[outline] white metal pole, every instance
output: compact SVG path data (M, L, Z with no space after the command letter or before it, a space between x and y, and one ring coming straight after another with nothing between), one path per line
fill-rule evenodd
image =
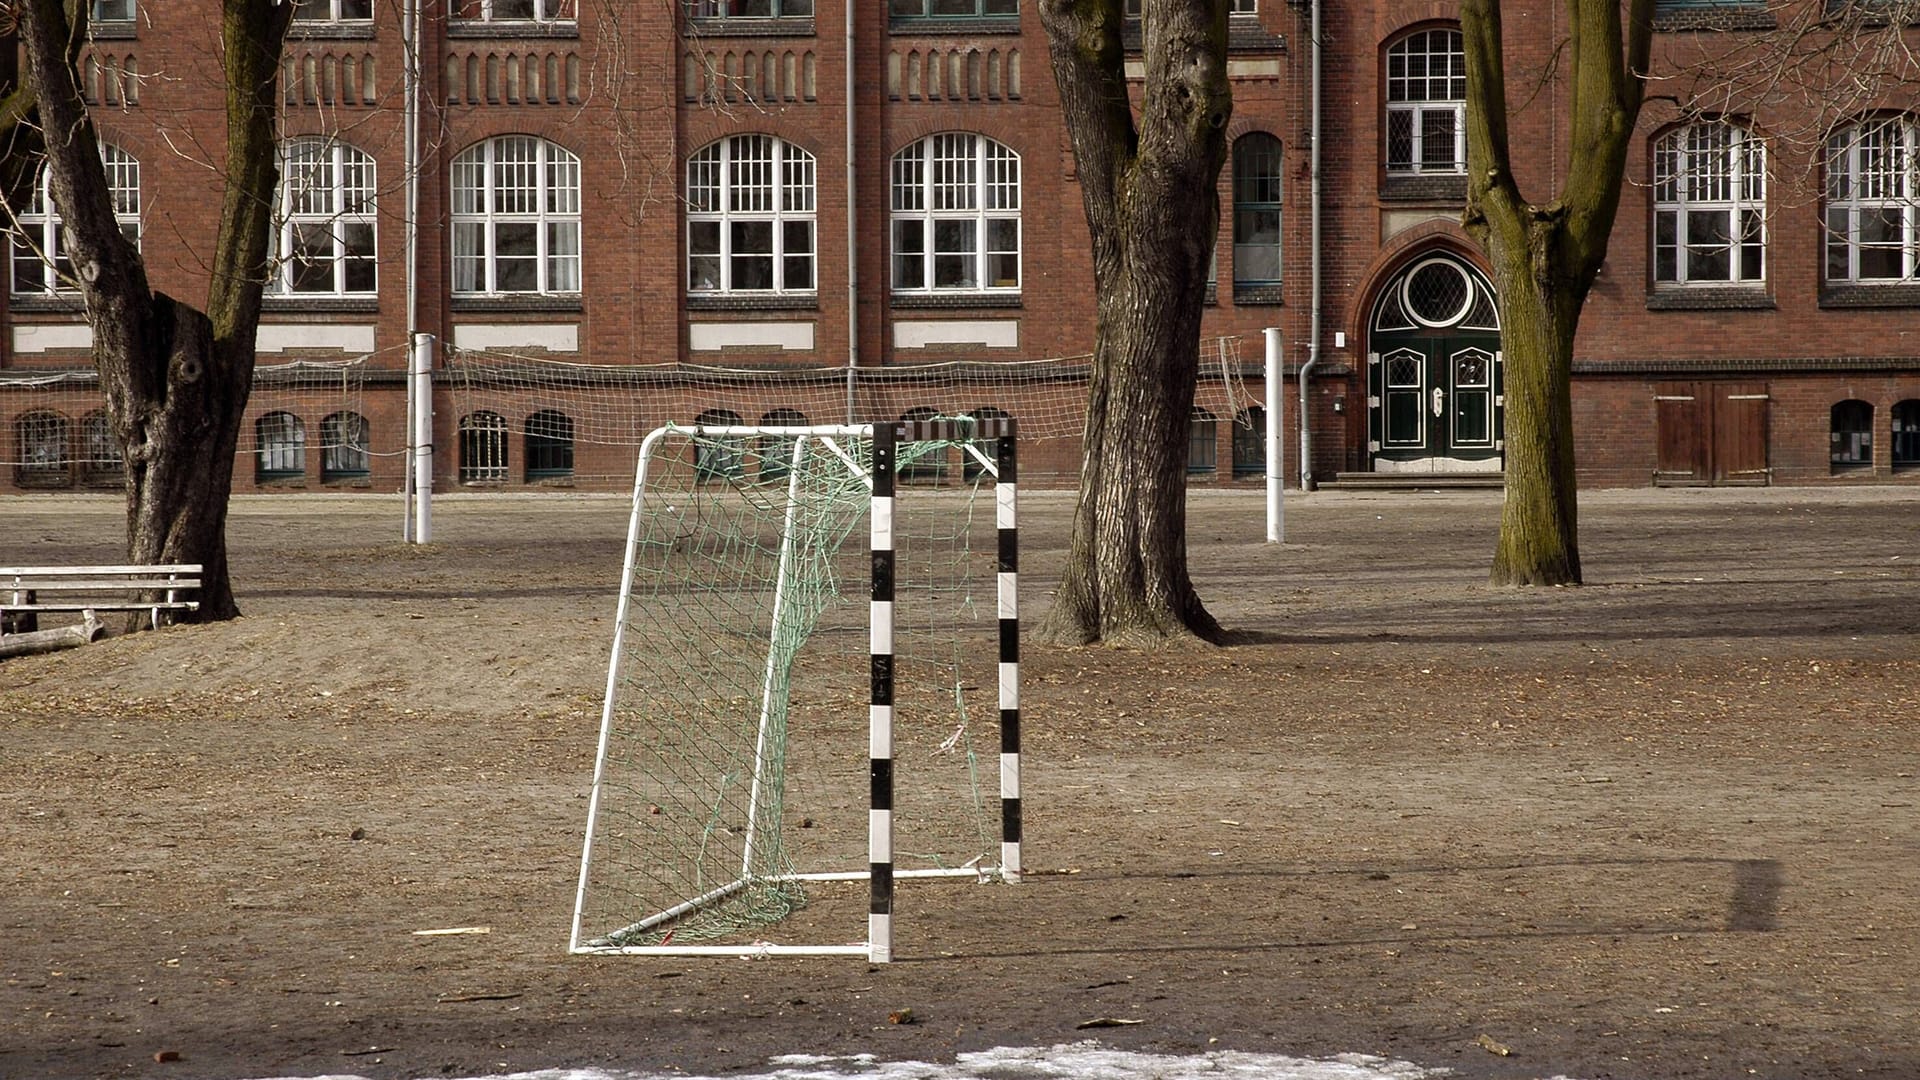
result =
M415 498L414 507L414 543L424 544L431 541L431 506L433 439L432 382L431 370L435 343L434 335L418 332L414 335L410 382L413 393L413 415L411 419L415 451L413 461Z
M1282 423L1285 401L1282 384L1283 377L1281 331L1277 326L1264 329L1265 347L1265 423L1267 519L1267 543L1284 543L1284 508L1283 501L1284 479Z

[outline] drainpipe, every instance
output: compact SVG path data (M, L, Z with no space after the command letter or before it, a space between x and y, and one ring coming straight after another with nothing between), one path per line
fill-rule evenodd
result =
M1310 316L1308 355L1298 372L1300 455L1300 486L1302 491L1312 490L1311 443L1308 392L1308 375L1319 359L1322 312L1322 170L1321 166L1322 58L1321 9L1324 0L1310 0L1311 93L1310 140Z
M845 104L845 151L846 241L848 308L848 340L846 386L846 423L855 423L855 382L858 363L858 292L856 171L855 160L856 140L855 73L855 14L859 7L851 0L845 6L844 26Z

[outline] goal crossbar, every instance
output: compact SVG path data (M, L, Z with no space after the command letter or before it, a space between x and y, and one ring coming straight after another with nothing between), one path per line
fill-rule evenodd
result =
M958 417L852 425L663 425L643 439L638 456L617 615L569 948L577 954L713 956L863 955L875 963L893 959L894 882L912 877L1015 881L1021 877L1021 839L1017 492L1015 423L1009 418ZM678 434L687 438L792 440L766 659L761 680L751 785L739 878L681 900L605 936L588 938L583 923L601 816L635 584L636 560L647 506L649 474L663 441ZM983 856L958 867L899 869L894 860L895 518L902 445L914 443L956 444L994 486L999 743L1000 858L998 866L982 865ZM768 745L776 736L771 718L798 526L795 520L804 455L810 441L829 452L868 493L869 549L868 867L851 871L758 873L756 867L763 765L777 751ZM762 883L868 881L867 940L848 944L777 944L764 941L710 945L673 943L672 925L690 914ZM626 939L669 927L656 943L634 944ZM853 448L864 441L871 450L863 463Z

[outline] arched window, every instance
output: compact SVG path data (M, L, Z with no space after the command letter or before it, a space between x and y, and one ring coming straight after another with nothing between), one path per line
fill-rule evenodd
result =
M490 138L463 151L452 164L453 290L456 294L577 293L581 286L580 160L566 149L543 139L520 134Z
M1836 132L1828 144L1826 224L1827 236L1826 280L1831 283L1859 284L1907 281L1920 277L1920 176L1915 173L1920 157L1920 127L1910 117L1873 119Z
M27 413L17 418L14 425L17 456L16 481L22 487L43 487L66 486L72 483L72 464L68 447L69 427L67 418L49 409Z
M981 292L1016 292L1021 285L1020 158L1009 148L984 136L956 131L928 136L893 155L891 166L892 288L897 293Z
M370 473L369 426L365 416L349 411L333 413L323 418L321 429L321 480L363 477Z
M1187 470L1190 475L1211 475L1217 471L1217 418L1210 411L1196 406L1192 411L1189 426L1189 456Z
M743 467L744 439L739 435L716 434L712 435L700 434L695 443L695 459L696 477L701 480L718 480L741 476ZM696 426L728 427L742 425L742 417L728 409L707 409L694 418Z
M798 438L791 436L770 435L761 437L756 453L758 460L757 476L763 481L783 479L791 472L792 457ZM806 426L808 422L804 413L788 408L779 408L764 414L760 420L760 425L789 427Z
M284 143L280 199L277 210L277 251L281 266L276 286L281 293L305 295L373 294L376 290L375 235L375 167L373 158L355 147L324 138L304 137Z
M1232 474L1236 477L1261 476L1266 472L1266 409L1262 406L1251 406L1236 417L1231 436Z
M1892 465L1897 471L1920 466L1920 399L1906 399L1895 404L1892 410Z
M19 294L46 294L77 289L71 262L65 250L62 222L52 200L49 171L42 165L24 207L13 221L0 225L10 237L13 293ZM137 250L140 236L140 174L138 162L122 149L102 143L101 154L115 215L122 233Z
M535 412L526 419L524 431L526 446L526 476L529 481L572 477L574 468L574 424L570 417L560 411L548 409Z
M815 157L809 152L770 135L736 135L710 144L690 157L687 165L688 291L692 293L775 292L811 292L815 291Z
M899 444L897 455L897 474L901 479L937 481L943 480L948 475L948 444L940 442L904 441ZM939 411L929 405L909 408L899 419L910 424L938 419Z
M1236 289L1277 285L1281 278L1282 158L1280 141L1269 134L1255 132L1236 140L1233 150L1233 276Z
M962 477L970 481L986 471L986 466L974 453L969 452L962 455ZM984 406L967 414L976 421L1000 420L1011 419L1010 414L994 406ZM995 461L997 453L996 439L989 437L977 437L972 442L973 448L988 461Z
M1466 162L1465 115L1466 77L1463 37L1458 29L1440 28L1413 32L1387 48L1386 165L1388 174L1464 174Z
M303 422L295 415L277 410L258 417L255 425L257 454L256 480L262 482L303 478L305 474L305 431Z
M481 410L463 417L458 424L458 476L461 483L503 483L508 477L508 434L505 419L494 411Z
M1830 450L1832 471L1839 472L1870 468L1872 464L1872 442L1873 408L1870 403L1855 398L1833 404L1830 411Z
M1764 144L1744 127L1725 120L1678 127L1659 138L1654 146L1654 246L1655 282L1662 284L1760 284L1765 278L1766 158Z
M83 482L96 485L118 484L124 477L124 463L121 445L113 430L108 416L104 410L95 410L82 417L80 429L80 466Z

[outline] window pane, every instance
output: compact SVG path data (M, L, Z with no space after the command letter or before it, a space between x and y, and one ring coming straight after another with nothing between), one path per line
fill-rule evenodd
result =
M500 223L495 226L494 279L494 292L532 292L538 290L538 227L531 223Z
M984 0L983 13L989 15L1013 15L1018 13L1018 0Z
M1692 281L1730 281L1732 269L1730 243L1729 215L1724 211L1695 211L1687 213L1687 280Z
M576 292L580 290L580 235L578 221L549 222L546 228L548 256L548 280L546 287L548 292Z
M456 222L453 227L454 275L454 292L477 292L485 290L486 239L485 224L473 222Z
M376 260L374 227L371 223L345 222L342 226L345 290L349 292L376 292Z
M289 272L290 286L293 292L331 292L335 290L333 266L333 240L329 227L323 223L294 225L290 230Z
M1455 144L1456 115L1453 111L1445 109L1425 109L1420 115L1422 134L1421 164L1427 169L1444 170L1459 167Z
M738 290L764 290L773 288L773 230L771 221L733 222L731 229L732 252L731 267L731 288Z
M1845 208L1829 208L1827 212L1826 279L1831 282L1847 280L1853 276L1849 265L1850 249L1847 240L1850 213Z
M535 0L492 0L492 18L497 19L533 19L535 15Z
M1387 157L1389 171L1404 170L1411 166L1413 158L1413 114L1403 109L1388 112Z
M975 0L931 0L931 14L938 16L970 16L976 13Z
M912 17L924 14L924 5L923 0L891 0L890 7L890 14L897 17Z
M790 221L783 224L782 247L784 253L782 288L803 290L814 288L813 271L813 233L814 223L810 221Z
M925 223L919 220L894 220L893 225L893 284L895 288L917 289L925 287L924 271Z

